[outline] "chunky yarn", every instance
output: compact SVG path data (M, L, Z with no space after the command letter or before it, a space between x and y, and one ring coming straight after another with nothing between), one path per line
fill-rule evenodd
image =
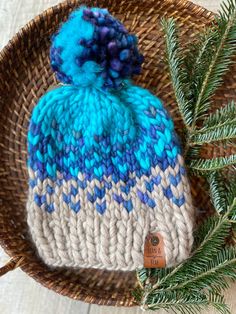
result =
M51 64L54 71L56 71L57 78L64 83L82 86L94 85L117 89L121 87L124 80L130 77L134 74L139 74L143 60L142 54L138 53L136 36L130 35L124 26L117 20L109 14L107 10L82 8L81 10L75 11L71 14L67 23L63 24L60 31L54 36L50 50Z
M191 249L194 212L183 159L173 123L161 101L147 90L136 86L127 80L133 74L139 74L142 58L136 47L137 41L133 35L129 35L125 27L105 10L82 8L72 14L52 40L51 55L52 66L60 80L67 84L48 92L39 101L33 110L28 133L28 154L29 194L27 204L29 228L39 254L45 263L51 266L84 267L104 268L111 270L132 270L143 266L144 245L146 236L150 233L160 233L163 238L165 257L167 267L175 265L188 257Z

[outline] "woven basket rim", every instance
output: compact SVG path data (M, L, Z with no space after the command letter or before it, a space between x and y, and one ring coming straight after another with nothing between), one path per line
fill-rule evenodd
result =
M33 18L22 27L19 30L8 42L0 51L0 64L4 63L5 58L7 58L10 51L21 43L25 36L29 35L33 30L46 16L50 16L55 11L60 10L68 6L80 3L80 1L72 0L66 0L51 7L45 10L37 16ZM40 274L33 273L29 270L28 263L25 263L24 256L20 255L20 254L16 256L11 250L12 249L8 248L7 239L0 237L0 245L4 250L11 258L16 260L16 267L11 268L13 269L17 267L21 268L25 273L38 282L44 286L48 288L47 283L44 279L40 280ZM180 11L182 9L190 9L194 8L195 14L210 20L215 14L207 9L199 5L187 0L162 0L167 4L175 4L176 8L176 11ZM49 288L56 292L62 295L67 295L67 294L54 286ZM101 304L108 305L113 305L115 304L103 302L101 299ZM85 301L85 298L80 298L79 296L75 298L79 300ZM88 298L86 301L88 303L95 303ZM133 302L130 306L138 305ZM153 0L145 0L148 2L153 2ZM138 0L138 2L142 3L142 0ZM99 0L98 0L97 4L99 7Z
M13 47L11 46L17 45L17 44L28 31L31 31L31 26L38 23L40 19L47 15L52 11L57 9L65 7L69 4L75 3L80 1L73 0L71 1L66 0L64 1L59 3L53 6L48 8L41 13L37 15L33 18L29 20L26 24L19 29L16 33L7 43L0 51L0 63L4 61L5 54ZM203 7L188 0L162 0L164 1L171 4L175 3L178 8L178 9L187 7L191 5L196 9L199 11L195 14L199 14L204 16L208 18L215 15L215 13ZM148 1L153 1L151 0L145 0Z

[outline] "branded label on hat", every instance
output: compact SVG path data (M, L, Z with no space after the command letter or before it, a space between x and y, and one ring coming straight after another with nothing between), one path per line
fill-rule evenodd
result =
M144 267L147 268L164 268L166 265L163 239L160 233L149 233L146 237L145 241L144 250Z

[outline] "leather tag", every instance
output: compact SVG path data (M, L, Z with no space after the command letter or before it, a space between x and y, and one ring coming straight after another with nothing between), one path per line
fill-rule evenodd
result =
M166 264L165 258L164 247L163 239L160 233L149 233L146 238L144 248L144 267L147 268L165 268Z

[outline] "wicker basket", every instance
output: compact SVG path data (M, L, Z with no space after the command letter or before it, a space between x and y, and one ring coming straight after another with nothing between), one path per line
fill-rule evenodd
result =
M26 143L27 129L31 112L37 101L47 90L51 86L57 83L50 68L49 55L50 36L57 28L60 22L66 19L70 11L81 4L81 1L68 1L47 10L29 23L14 37L0 54L0 179L0 243L11 258L10 262L0 269L0 276L13 269L19 267L33 278L46 287L71 298L87 302L107 305L128 306L136 305L131 292L137 284L134 272L113 272L90 269L81 269L77 271L61 270L51 270L41 262L37 255L28 235L25 207L27 192L27 175L26 160L27 156ZM143 73L136 82L150 89L161 97L166 105L175 121L177 130L181 131L181 121L172 95L171 88L163 58L163 38L160 27L159 21L162 16L172 16L176 18L181 27L184 42L192 37L205 25L211 21L213 14L198 6L186 1L162 0L105 0L95 1L85 0L83 3L94 6L106 7L118 18L122 20L129 30L137 34L139 38L140 48L145 57ZM218 101L224 102L224 98L235 98L236 71L232 71L226 80L227 88L222 89L216 99L216 106ZM201 181L192 178L192 193L199 206L204 203L204 208L211 208ZM207 148L204 154L210 157L220 152L212 149Z

